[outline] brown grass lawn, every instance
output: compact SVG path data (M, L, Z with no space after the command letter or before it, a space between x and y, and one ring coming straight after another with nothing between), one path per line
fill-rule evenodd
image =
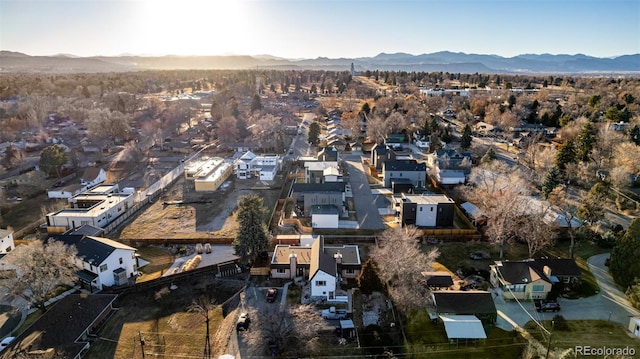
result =
M162 358L187 357L202 357L205 342L206 326L204 315L188 312L187 308L191 305L192 299L197 297L190 282L178 283L178 288L172 291L167 288L158 288L142 292L132 292L119 298L115 305L118 309L99 331L100 339L93 344L86 358L91 359L105 359L120 358L137 359L142 358L140 334L145 338L145 357ZM223 353L228 343L228 339L235 322L235 316L229 315L223 319L221 306L216 306L209 312L210 324L210 342L213 353ZM232 285L224 283L216 286L209 294L218 303L222 303L241 287L242 281Z
M576 346L605 347L624 347L628 346L636 349L636 356L640 351L640 341L630 337L624 327L616 323L599 320L573 320L567 322L569 330L554 330L551 339L551 350L558 352L574 348ZM540 329L533 322L529 322L524 327L541 343L548 343L548 336L542 334ZM551 321L543 321L544 328L551 328Z
M144 247L139 247L137 252L142 259L151 262L139 270L144 274L142 276L138 277L137 282L143 282L160 277L174 262L174 257L172 253L166 249L154 246L142 246Z

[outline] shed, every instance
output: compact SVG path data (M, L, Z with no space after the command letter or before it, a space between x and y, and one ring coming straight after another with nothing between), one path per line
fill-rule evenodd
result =
M474 339L486 339L487 337L480 319L473 315L439 315L444 324L446 333L449 340Z
M633 336L640 339L640 316L630 317L629 326L628 328L630 332L631 332Z

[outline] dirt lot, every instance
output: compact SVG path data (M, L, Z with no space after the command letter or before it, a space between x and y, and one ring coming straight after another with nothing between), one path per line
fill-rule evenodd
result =
M256 179L239 180L232 176L217 190L213 192L196 192L192 181L180 179L163 194L160 198L145 209L130 223L123 228L119 237L123 239L147 239L151 238L174 239L195 239L217 237L233 237L237 229L237 224L234 216L238 200L241 196L255 193L263 197L265 205L271 212L281 191L281 175L276 181L262 182Z

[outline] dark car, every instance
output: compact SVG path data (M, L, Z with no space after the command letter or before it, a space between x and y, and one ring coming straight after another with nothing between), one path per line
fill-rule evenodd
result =
M269 288L267 291L266 298L267 302L273 302L275 301L277 296L278 290L277 288Z
M244 313L241 313L238 319L236 326L236 330L239 331L244 331L248 330L250 322L249 316L246 312L242 312Z
M559 304L554 300L534 300L535 307L537 312L544 312L548 311L557 312L561 309Z

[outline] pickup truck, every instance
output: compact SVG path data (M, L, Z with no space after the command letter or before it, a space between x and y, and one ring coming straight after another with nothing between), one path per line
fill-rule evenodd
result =
M321 311L321 314L322 318L327 319L344 319L346 318L348 314L346 310L337 309L334 307L330 307L329 309L325 309Z
M559 304L554 300L543 300L536 299L534 302L536 309L537 312L544 312L548 311L557 312L561 309Z

